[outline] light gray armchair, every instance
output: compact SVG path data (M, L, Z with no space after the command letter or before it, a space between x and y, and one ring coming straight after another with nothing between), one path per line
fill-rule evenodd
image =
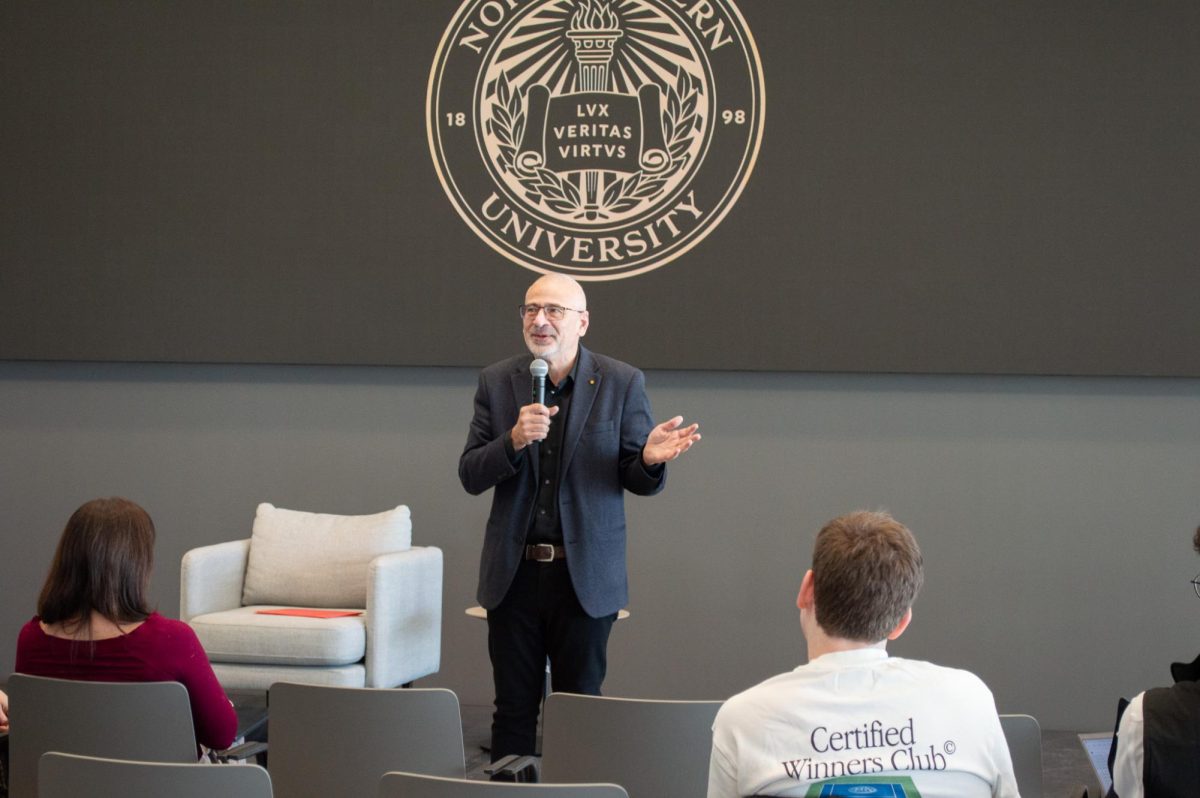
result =
M193 627L225 689L265 690L278 681L339 686L394 687L438 671L440 661L443 552L435 547L411 547L411 520L407 506L369 516L344 516L298 512L259 505L251 538L197 548L186 553L182 561L180 616ZM261 613L296 608L355 612L335 617L309 617Z

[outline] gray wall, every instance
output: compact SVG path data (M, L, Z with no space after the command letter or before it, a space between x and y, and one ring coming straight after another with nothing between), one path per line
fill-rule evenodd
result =
M742 374L653 371L647 378L658 417L678 412L702 422L705 439L672 470L663 496L630 499L632 616L613 631L608 691L615 695L721 698L804 659L793 600L817 527L831 516L856 507L886 506L914 529L926 553L928 574L913 625L892 651L974 669L994 688L1001 711L1032 711L1047 728L1107 728L1117 695L1167 681L1167 662L1196 655L1200 614L1187 580L1200 568L1189 538L1200 518L1200 380ZM62 524L80 502L99 495L125 494L148 507L160 530L153 592L164 614L178 612L178 559L190 547L246 536L258 501L327 512L371 512L405 501L414 509L414 540L445 550L443 670L422 684L449 686L469 705L491 701L484 628L461 613L473 600L479 543L490 496L469 498L457 484L456 465L469 417L476 372L470 369L62 364L0 362L0 670L11 668L18 627L33 614L36 594Z

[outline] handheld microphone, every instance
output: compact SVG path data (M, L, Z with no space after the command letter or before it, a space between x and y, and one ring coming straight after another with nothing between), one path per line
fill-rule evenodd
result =
M545 404L545 386L548 373L548 365L545 360L538 358L531 362L529 368L533 379L532 384L532 400L538 404Z

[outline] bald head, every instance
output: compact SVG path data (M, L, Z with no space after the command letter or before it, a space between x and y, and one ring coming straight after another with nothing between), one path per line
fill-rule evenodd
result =
M527 303L529 296L536 293L540 295L550 293L564 300L562 304L582 311L587 309L585 292L580 284L574 278L564 275L551 273L544 275L536 280L527 292Z

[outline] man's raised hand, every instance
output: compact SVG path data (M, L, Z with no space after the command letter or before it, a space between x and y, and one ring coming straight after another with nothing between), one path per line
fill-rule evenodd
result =
M642 460L645 465L650 466L676 459L702 437L697 433L698 423L694 423L684 427L679 426L683 423L683 416L676 416L656 426L650 433L642 452Z

